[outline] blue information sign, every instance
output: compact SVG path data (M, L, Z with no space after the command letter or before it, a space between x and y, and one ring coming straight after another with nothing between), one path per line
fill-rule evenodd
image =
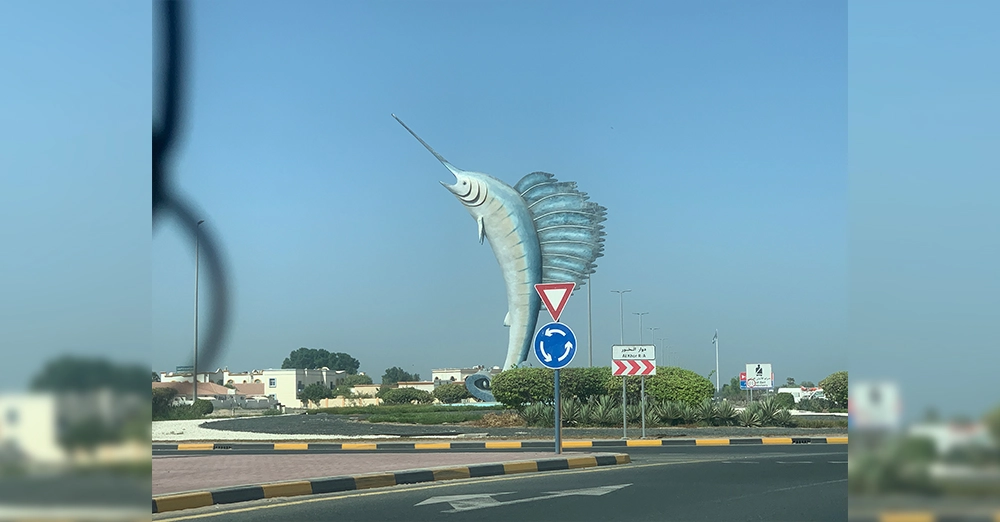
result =
M574 357L577 350L577 344L575 335L567 325L557 322L552 322L541 327L536 334L533 342L535 354L541 364L549 369L560 369L570 364Z

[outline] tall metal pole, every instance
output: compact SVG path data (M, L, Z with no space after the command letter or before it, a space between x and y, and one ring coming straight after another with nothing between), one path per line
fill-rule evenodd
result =
M588 367L592 367L592 314L591 287L592 289L591 278L588 274L587 286L588 290L587 300L588 306Z
M626 404L626 380L625 376L622 376L623 385L622 386L622 400L623 424L623 439L627 439L627 427ZM631 292L630 288L629 290L610 290L615 293L619 293L620 299L620 344L624 345L623 312L623 302L622 297L623 293Z
M717 329L716 331L715 338L715 342L714 342L716 350L716 371L717 389L717 393L721 390L720 386L719 363L719 346L717 334Z
M623 300L622 298L624 293L632 292L629 290L611 290L611 292L619 294L620 300L620 344L624 345L623 312Z
M199 315L198 311L199 299L199 285L200 245L200 226L205 220L201 220L197 222L196 239L196 267L195 290L194 343L194 357L192 369L193 371L193 382L192 405L197 399L198 349L198 321Z
M649 314L649 312L633 312L634 315L638 315L639 317L639 331L640 335L639 344L642 344L642 316L645 315Z

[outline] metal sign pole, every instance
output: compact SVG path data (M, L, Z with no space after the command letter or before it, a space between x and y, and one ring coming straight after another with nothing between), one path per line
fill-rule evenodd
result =
M622 376L623 384L622 402L623 420L623 439L627 439L627 417L626 408L627 404L626 395L626 376L624 375Z
M560 370L556 369L554 372L554 387L555 409L555 454L561 454L561 410L560 389L559 385L560 379Z
M646 438L645 429L645 419L646 401L644 388L645 378L645 374L641 378L641 407L642 411L641 415L642 419L641 438Z

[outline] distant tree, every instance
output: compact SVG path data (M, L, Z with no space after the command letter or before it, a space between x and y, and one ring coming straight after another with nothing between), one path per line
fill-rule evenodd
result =
M792 377L787 377L785 387L791 388L798 387L794 378Z
M458 403L464 399L471 398L471 395L464 384L455 382L443 384L435 388L433 394L434 397L443 403L449 404Z
M356 374L360 364L358 360L345 353L332 353L324 349L302 348L292 351L282 364L282 369L315 369L326 367L332 370L343 370L350 374Z
M371 377L367 375L361 375L356 374L352 375L348 375L342 380L341 385L350 387L351 386L369 384L373 384L373 381Z
M101 389L108 389L119 392L145 393L145 381L143 377L145 370L141 365L119 365L105 358L65 355L47 362L44 366L33 378L30 385L31 389L37 391L62 392L86 392Z
M816 384L810 381L804 381L798 384L800 385L798 386L803 387L810 388L818 386Z
M386 369L381 379L381 383L384 385L390 385L400 382L419 381L419 374L411 374L399 367L392 367Z
M123 437L123 431L115 428L99 418L93 417L88 417L70 425L60 433L58 440L61 446L69 450L81 449L91 453L98 445L119 442Z
M152 382L161 382L160 376L159 373L155 372L152 372Z
M298 398L304 401L311 401L318 404L322 399L331 398L331 390L321 383L314 383L305 387L302 392L299 393Z
M848 371L840 371L832 374L820 381L819 386L823 388L826 397L840 407L846 406L848 395Z
M740 382L738 376L736 376L731 378L730 382L723 385L719 395L724 398L730 398L741 397L744 393L740 386Z

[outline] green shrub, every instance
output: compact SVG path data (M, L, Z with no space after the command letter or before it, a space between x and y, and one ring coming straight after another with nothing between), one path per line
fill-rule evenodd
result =
M794 398L791 394L786 392L781 392L783 393L778 393L775 397L775 399L781 407L787 409L791 409L795 407L795 403Z
M514 368L504 371L495 376L490 385L493 394L497 401L507 406L520 409L531 403L551 403L554 399L553 378L554 374L553 370L542 368Z
M1000 406L992 410L985 415L983 421L987 428L993 436L996 442L1000 445Z
M176 396L177 390L170 388L152 388L152 414L153 420L158 420L165 419L169 414L172 402Z
M527 425L538 427L554 427L554 405L539 402L531 404L523 408L521 415Z
M321 383L314 383L308 385L298 394L297 398L307 403L311 401L317 404L323 399L332 398L332 390L331 390Z
M607 385L612 376L610 367L600 366L602 367L572 368L567 368L560 371L560 393L562 398L577 397L584 401L592 397L599 396L607 394Z
M626 381L626 394L628 403L634 403L640 401L641 389L641 377L637 376L621 377L612 376L606 381L605 390L606 395L615 397L620 404L622 393L622 385L623 377ZM649 387L651 378L647 377L646 387L647 397L651 396ZM660 371L658 367L657 371Z
M828 376L819 382L819 387L823 388L826 397L839 406L843 407L847 405L848 391L848 371L839 371Z
M422 404L433 402L433 396L429 392L412 388L394 388L385 391L382 395L382 400L387 404L407 404L415 401Z
M717 416L719 424L723 426L730 426L736 423L737 413L734 406L728 400L724 400L717 404Z
M282 413L279 409L275 408L271 408L263 411L262 415L266 416L281 415Z
M818 399L801 399L797 405L796 404L797 409L804 411L819 412L831 412L838 409L836 408L831 408L832 402L825 399L820 398Z
M203 416L212 413L214 410L214 406L212 402L207 400L201 399L197 399L194 403L192 407L194 412L198 415Z
M620 404L613 397L606 395L601 396L592 397L590 402L591 412L589 422L602 426L612 426L619 423L622 419Z
M433 396L441 402L448 404L458 403L465 399L472 397L464 383L451 383L441 384L434 389Z
M710 380L692 371L676 367L657 367L657 375L646 378L646 392L648 396L663 401L680 401L692 406L700 404L704 399L713 397L715 388ZM617 386L619 395L621 388L621 381L618 377ZM638 385L638 377L634 377Z

